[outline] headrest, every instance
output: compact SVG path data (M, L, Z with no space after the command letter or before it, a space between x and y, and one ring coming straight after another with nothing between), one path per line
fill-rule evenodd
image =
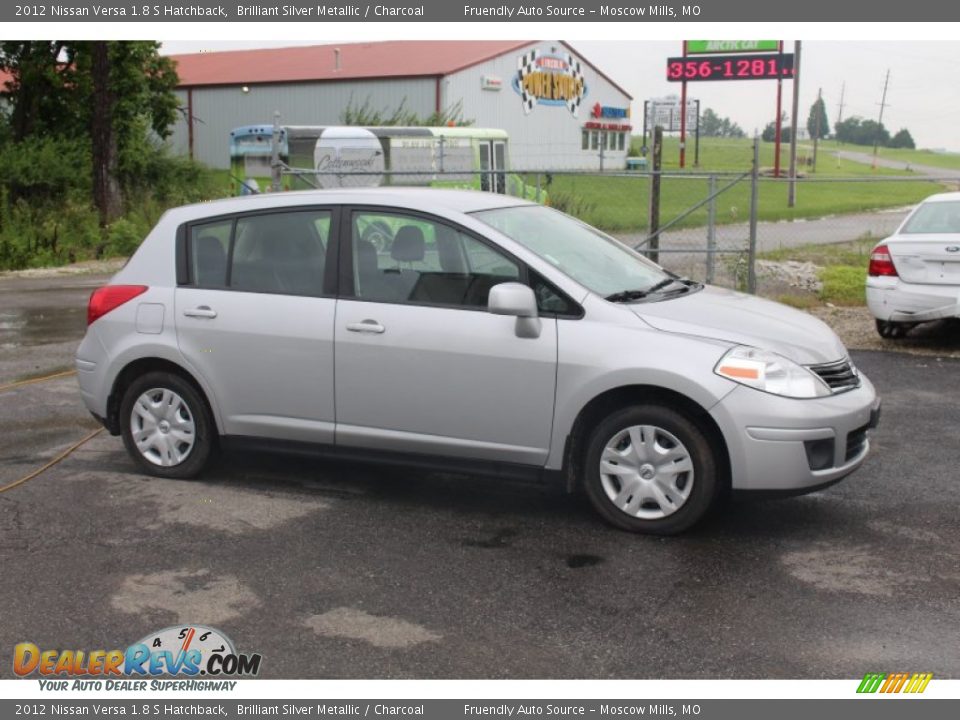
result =
M391 257L395 260L401 262L415 262L424 260L425 244L423 233L421 229L412 225L407 225L400 228L396 234L391 247Z

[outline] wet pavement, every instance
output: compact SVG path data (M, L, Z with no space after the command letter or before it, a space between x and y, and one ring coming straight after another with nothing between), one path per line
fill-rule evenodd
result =
M0 384L59 370L73 369L73 353L85 331L87 302L91 292L106 282L107 276L86 275L49 278L32 278L0 277Z
M221 462L198 481L164 481L140 476L117 439L102 433L45 474L0 496L0 649L26 640L47 648L120 648L172 623L205 623L222 629L243 652L263 652L262 675L271 678L482 678L861 677L866 671L930 671L938 677L960 677L960 540L955 430L960 404L960 362L877 352L854 352L854 360L884 394L884 415L870 459L853 477L824 492L790 500L729 504L686 536L666 539L632 536L606 527L579 497L558 497L528 485L259 454L238 455ZM79 401L74 378L60 378L0 393L0 486L22 477L85 435L94 425ZM62 368L79 338L73 324L51 322L49 334L21 329L19 345L0 354L0 385L25 372ZM58 300L22 293L29 317L31 310L72 304L90 291L75 280L53 290ZM10 677L11 663L0 662L0 677Z

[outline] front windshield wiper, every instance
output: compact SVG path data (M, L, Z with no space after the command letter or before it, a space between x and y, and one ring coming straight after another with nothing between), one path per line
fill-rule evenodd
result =
M628 302L634 300L642 299L674 283L681 283L686 284L685 279L673 277L668 277L645 289L630 289L614 293L605 297L606 300L612 302Z

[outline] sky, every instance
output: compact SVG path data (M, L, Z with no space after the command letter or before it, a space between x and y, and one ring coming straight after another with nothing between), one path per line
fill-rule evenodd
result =
M804 41L801 53L799 116L802 125L821 88L832 128L837 118L843 88L843 118L855 115L877 120L886 72L891 73L882 123L893 133L906 126L919 147L960 152L960 85L956 82L960 64L960 41ZM567 40L583 55L634 97L633 116L639 129L642 125L643 100L679 93L679 84L665 82L666 57L681 55L681 42ZM737 123L750 135L775 118L776 82L770 81L689 83L688 97L701 99L701 109L709 108ZM164 42L163 53L174 53L286 46L297 44L321 44L317 42L250 41L209 43L194 41ZM783 83L783 109L789 114L792 100L791 82ZM793 51L793 40L785 41L785 51Z

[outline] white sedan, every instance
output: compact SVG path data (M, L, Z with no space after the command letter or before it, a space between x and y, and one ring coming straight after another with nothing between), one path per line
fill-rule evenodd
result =
M960 316L960 192L933 195L917 206L892 236L880 242L871 252L866 289L867 304L876 321L878 333L884 338L900 338L918 323Z

